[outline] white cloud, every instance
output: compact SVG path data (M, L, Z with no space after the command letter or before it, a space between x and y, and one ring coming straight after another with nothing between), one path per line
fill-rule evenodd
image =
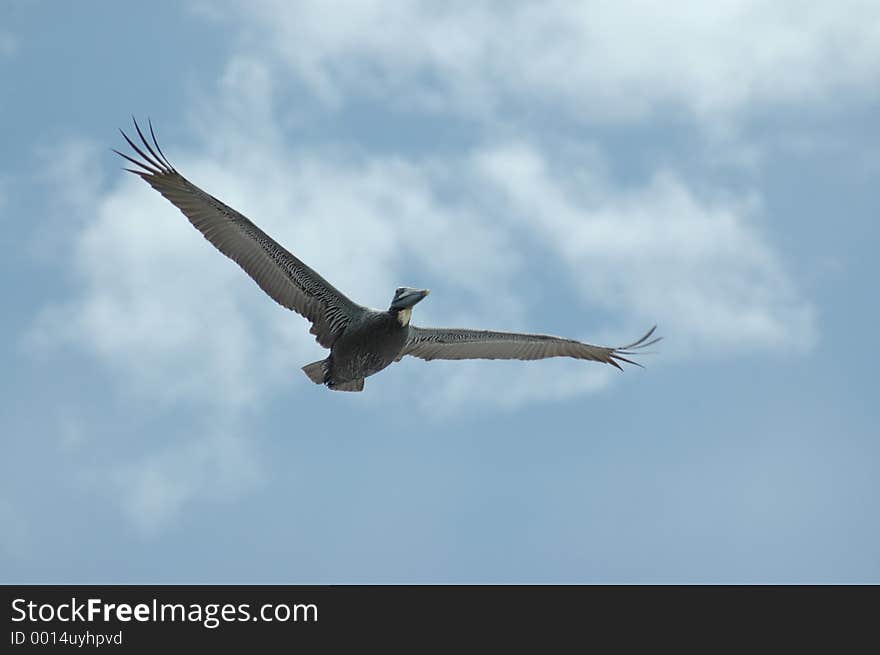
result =
M80 214L85 210L90 209L95 197L99 195L104 179L103 170L98 164L98 158L106 151L103 147L92 141L77 137L70 137L61 142L39 148L37 154L40 160L40 176L56 191L51 200L61 209Z
M657 321L678 346L705 352L723 352L771 347L779 350L810 348L816 337L812 306L801 298L780 259L764 239L753 215L759 213L752 202L721 200L710 202L699 199L675 174L660 171L644 187L631 189L616 188L586 170L552 171L540 153L525 145L518 144L478 153L475 165L495 191L505 196L512 219L521 221L565 263L570 279L588 302L638 317L643 321Z
M196 501L209 502L226 501L258 485L260 466L255 455L255 449L248 444L245 438L222 429L208 430L205 436L185 441L182 445L175 444L122 467L110 475L109 482L116 498L137 529L145 535L155 534L182 512L187 504Z
M770 3L753 0L726 0L710 3L631 2L457 3L351 1L332 4L313 1L292 3L264 0L257 2L233 2L235 20L252 30L247 47L267 47L327 100L338 102L353 94L371 94L389 101L479 113L505 114L510 102L545 103L574 115L607 120L632 120L665 111L690 114L709 124L739 111L807 101L837 102L840 91L875 95L880 76L880 5L870 0L858 0L807 6L795 0Z

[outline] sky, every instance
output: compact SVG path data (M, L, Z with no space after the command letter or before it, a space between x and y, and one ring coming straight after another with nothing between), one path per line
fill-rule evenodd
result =
M0 363L0 582L15 583L620 583L880 582L880 481L875 339L880 157L880 6L877 2L507 3L206 1L134 3L3 0L0 5L0 272L4 279ZM413 314L414 324L547 332L605 345L628 344L656 323L663 341L627 371L577 360L428 362L409 358L368 379L362 394L334 393L309 381L299 367L324 356L303 318L278 306L114 155L133 116L151 119L166 155L185 177L239 210L360 304L386 308L397 285L432 289Z

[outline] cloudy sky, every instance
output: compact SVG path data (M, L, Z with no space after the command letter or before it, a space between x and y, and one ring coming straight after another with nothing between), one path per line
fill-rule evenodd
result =
M880 6L875 2L558 3L252 2L57 3L8 0L0 5L0 272L4 280L0 386L0 579L6 582L880 582L880 481L875 340L880 158ZM656 322L665 339L641 369L624 372L586 362L403 362L367 380L364 394L333 393L308 381L299 366L324 356L303 319L277 306L110 152L133 115L152 118L165 153L185 176L244 213L358 302L384 308L397 285L430 287L433 295L416 309L414 322L547 332L613 345L633 340Z

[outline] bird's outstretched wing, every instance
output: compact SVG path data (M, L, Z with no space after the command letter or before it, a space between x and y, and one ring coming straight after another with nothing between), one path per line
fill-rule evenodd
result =
M655 331L656 325L640 339L631 344L617 348L597 346L559 337L537 334L526 334L465 329L423 328L411 326L408 340L400 356L409 355L429 361L435 359L457 360L462 359L508 359L533 360L554 357L567 357L602 362L621 368L619 361L641 366L626 357L640 354L641 350L659 341L661 337L651 338Z
M316 272L281 246L244 216L193 184L176 171L165 157L156 140L151 123L149 129L152 140L152 147L135 120L134 125L145 151L120 130L126 141L142 159L138 159L118 151L113 150L138 168L125 168L146 181L179 209L200 232L221 252L233 260L270 296L281 305L302 315L312 322L311 332L322 346L329 348L351 319L363 309L335 288Z

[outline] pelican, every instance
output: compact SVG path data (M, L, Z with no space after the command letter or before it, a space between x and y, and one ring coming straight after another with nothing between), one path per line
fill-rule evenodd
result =
M305 317L312 324L310 331L321 346L330 350L328 357L301 367L309 379L332 390L358 392L363 390L365 378L375 374L408 355L425 360L496 359L536 360L553 357L563 357L600 362L622 369L620 362L639 365L627 357L643 353L645 348L659 341L660 337L652 338L656 325L635 342L623 347L604 347L549 335L452 328L421 328L410 323L413 307L428 295L429 289L397 287L387 312L356 304L315 271L275 241L246 217L187 180L168 161L158 144L152 124L148 121L151 140L146 138L137 121L132 119L141 147L124 132L120 132L139 159L114 149L116 153L135 166L126 170L139 176L180 210L193 226L218 250L236 263L277 303Z

